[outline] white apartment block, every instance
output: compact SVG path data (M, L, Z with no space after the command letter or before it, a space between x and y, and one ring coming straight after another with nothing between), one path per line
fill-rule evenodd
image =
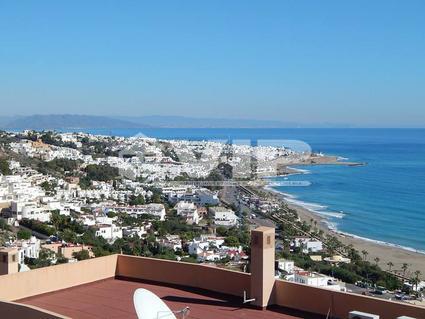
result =
M345 284L331 277L320 274L315 272L311 272L302 270L297 270L294 274L294 282L305 284L311 286L323 288L331 290L340 291L345 291Z
M181 216L185 218L187 224L198 224L201 218L200 217L198 213L198 209L194 203L181 201L175 205L174 209L176 209L177 215Z
M293 246L298 248L302 247L303 251L303 253L310 253L310 252L314 253L319 252L323 250L323 243L320 241L312 238L306 237L295 237L292 243Z
M121 228L113 224L110 225L106 224L100 224L95 226L96 231L95 236L100 236L107 240L107 241L112 242L119 238L123 238L123 232Z
M222 207L210 207L209 209L210 213L212 216L216 225L223 226L228 226L228 227L237 225L238 221L238 217L234 214L236 213L230 209L229 209Z
M151 204L142 205L134 206L119 206L111 205L104 207L104 211L106 212L110 211L127 213L127 214L135 216L139 215L146 214L152 215L158 217L161 221L165 220L166 213L165 208L166 207L162 204L151 203Z

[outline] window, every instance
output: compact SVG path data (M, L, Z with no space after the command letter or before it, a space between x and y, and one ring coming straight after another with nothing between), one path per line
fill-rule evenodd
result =
M16 262L16 255L14 255L16 254L12 255L12 262Z
M267 245L270 245L271 243L271 236L267 236L267 240L266 238L267 242Z

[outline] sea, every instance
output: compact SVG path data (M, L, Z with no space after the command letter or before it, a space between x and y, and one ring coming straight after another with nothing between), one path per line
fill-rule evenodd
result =
M388 245L392 245L419 252L425 253L425 129L308 129L304 128L284 129L191 129L171 128L153 129L140 129L84 130L89 133L130 137L134 135L168 139L250 141L250 145L259 145L264 141L273 141L273 146L278 144L306 145L316 152L339 156L343 161L364 162L364 166L323 165L319 166L301 166L302 173L293 175L270 178L270 184L274 189L287 195L288 200L324 217L330 228L340 232Z

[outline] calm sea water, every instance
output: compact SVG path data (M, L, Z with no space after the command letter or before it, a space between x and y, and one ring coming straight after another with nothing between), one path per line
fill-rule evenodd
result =
M425 129L139 129L123 129L121 130L86 130L90 133L123 136L131 136L141 133L148 136L166 139L191 139L195 140L214 139L293 139L305 141L312 146L313 150L341 156L352 161L368 162L367 166L355 167L331 166L332 165L302 167L308 170L307 174L289 176L289 180L310 181L310 187L279 187L275 189L293 196L293 200L326 217L330 225L341 231L362 237L423 251L425 251ZM278 177L273 180L283 180L283 177Z

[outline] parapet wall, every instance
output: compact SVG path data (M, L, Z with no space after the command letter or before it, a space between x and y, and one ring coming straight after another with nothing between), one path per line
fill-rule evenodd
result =
M407 316L415 318L425 318L425 308L398 302L394 302L376 298L349 293L328 290L291 282L280 280L275 280L275 301L277 305L309 312L319 314L326 316L330 310L331 317L342 318L347 318L349 312L355 310L379 315L381 319L394 319L400 316Z
M118 259L117 268L117 276L143 280L149 280L167 284L172 284L203 289L226 294L243 297L243 290L249 292L250 288L250 274L213 267L209 266L149 258L136 257L120 255Z
M0 301L0 317L3 318L3 314L12 314L4 318L66 318L39 309L9 302L29 297L117 276L138 280L147 280L165 284L177 285L202 289L235 296L242 297L244 289L250 294L251 275L244 273L202 265L149 258L120 255L112 255L79 262L43 268L22 273L0 276ZM277 305L302 311L320 314L325 316L329 313L334 318L347 318L349 311L356 310L373 313L379 315L381 319L394 319L399 316L409 316L415 318L425 318L425 308L415 306L403 303L387 301L380 299L347 293L332 291L281 280L275 280L272 299Z
M71 287L104 279L114 277L115 273L118 255L108 256L86 260L75 263L64 264L32 270L30 271L0 276L0 300L4 300L9 301L16 300Z

